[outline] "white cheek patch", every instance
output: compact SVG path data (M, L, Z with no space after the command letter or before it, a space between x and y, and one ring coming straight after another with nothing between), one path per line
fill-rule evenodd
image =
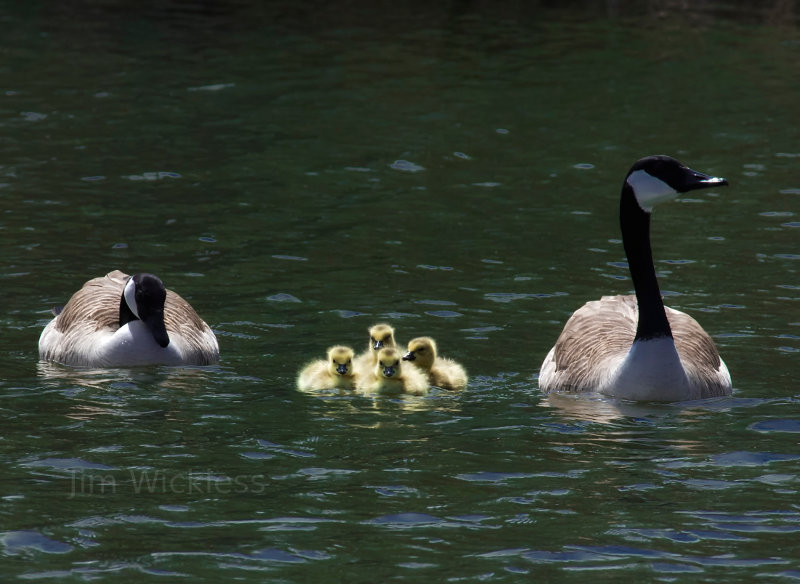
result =
M135 298L135 286L132 276L128 281L124 289L124 297L127 304L130 309L136 317L136 318L140 318Z
M627 182L632 188L638 203L641 208L648 213L652 212L653 206L662 202L674 199L679 193L666 183L643 170L636 170L627 177Z

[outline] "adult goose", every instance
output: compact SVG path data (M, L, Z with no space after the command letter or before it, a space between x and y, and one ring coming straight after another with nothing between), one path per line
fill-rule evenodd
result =
M672 402L730 395L732 378L712 339L694 319L685 313L664 307L657 280L650 244L650 215L654 205L693 190L728 185L727 180L696 172L669 156L650 156L637 161L628 172L622 187L620 203L620 223L623 242L636 296L604 296L598 301L589 302L573 313L540 368L539 387L545 391L599 392L606 395L632 400Z
M142 273L131 276L116 270L102 277L91 279L84 284L45 327L39 339L39 359L75 366L102 367L119 367L160 364L167 365L206 365L219 361L219 350L217 340L210 328L198 315L188 302L171 290L167 290L161 280L152 274Z

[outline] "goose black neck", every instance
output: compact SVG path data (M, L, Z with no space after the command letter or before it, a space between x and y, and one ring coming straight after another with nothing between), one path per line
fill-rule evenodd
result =
M623 187L620 205L620 224L624 247L638 303L638 321L635 340L643 340L661 337L673 337L666 314L655 272L650 241L650 214L641 209L631 188L626 182Z
M138 319L132 311L126 302L124 292L121 297L119 313L119 325L122 326L128 323Z

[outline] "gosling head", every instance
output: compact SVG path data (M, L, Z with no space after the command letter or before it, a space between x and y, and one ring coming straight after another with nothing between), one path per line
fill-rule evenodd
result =
M644 157L637 161L630 170L625 181L625 185L631 188L639 207L644 211L650 214L654 205L673 199L681 194L694 190L728 185L728 181L724 178L714 177L696 171L684 165L675 159L664 155Z
M379 376L386 378L401 378L401 354L395 348L381 348L378 353L377 371Z
M413 362L416 366L428 372L432 366L437 355L436 343L431 337L419 337L412 340L408 343L407 352L403 357L404 360Z
M369 328L370 339L369 344L370 350L379 351L383 348L395 348L394 330L389 324L377 324Z
M334 374L342 376L353 376L353 366L352 361L354 357L354 351L349 347L338 345L328 349L327 353L330 369Z

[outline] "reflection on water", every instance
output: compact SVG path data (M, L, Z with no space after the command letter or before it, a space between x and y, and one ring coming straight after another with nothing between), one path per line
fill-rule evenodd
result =
M302 393L311 399L318 400L324 405L320 407L313 406L326 415L346 423L353 423L348 419L352 413L369 413L371 419L376 420L368 425L375 428L382 426L382 420L394 421L399 413L405 413L431 411L456 415L461 409L459 395L450 391L432 388L429 394L422 396L408 394L392 395L366 395L352 391L339 389L306 391Z
M216 367L151 367L136 369L94 369L70 367L49 362L39 361L36 366L38 375L41 379L43 389L56 389L70 398L69 410L62 413L68 418L85 421L101 416L135 417L153 415L154 411L136 411L132 409L130 396L140 392L152 395L193 395L219 373ZM168 419L179 420L183 417L179 412L159 409L157 414ZM170 406L172 399L159 402L161 406Z
M621 418L646 418L664 412L657 406L637 403L614 399L599 395L591 395L564 393L549 393L540 401L540 406L556 408L563 414L570 418L601 423L609 423Z
M98 369L71 367L49 362L39 361L36 365L37 373L48 386L55 387L62 387L66 384L73 384L82 388L102 389L106 388L135 390L139 387L145 386L150 387L154 386L165 390L186 391L195 391L220 370L215 367L145 367L137 369Z

